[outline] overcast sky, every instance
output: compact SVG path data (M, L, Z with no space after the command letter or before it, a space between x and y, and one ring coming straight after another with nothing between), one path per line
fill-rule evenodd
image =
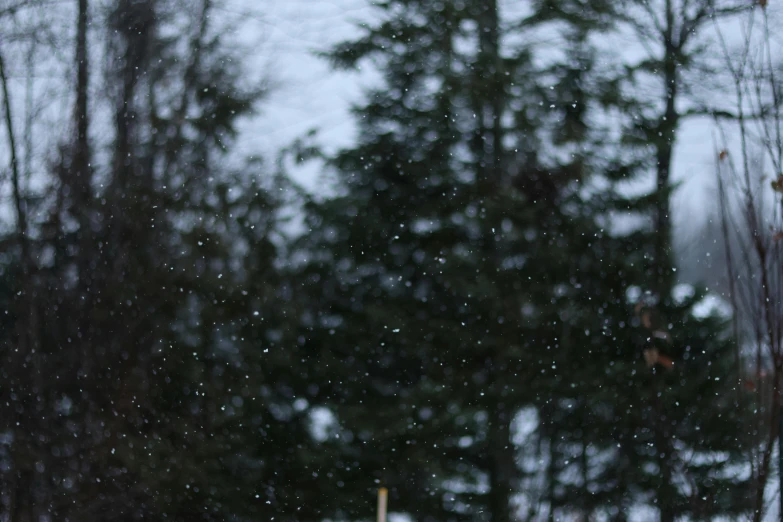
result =
M245 121L242 127L241 143L243 149L258 150L259 146L270 156L313 128L319 129L320 142L330 150L351 144L355 136L355 127L349 113L350 105L360 99L362 88L370 83L373 75L331 71L328 63L313 54L328 49L334 44L359 34L355 22L370 18L372 10L368 0L259 0L257 9L263 21L251 26L261 31L258 55L252 59L268 71L272 86L269 97L262 107L262 112L250 121ZM300 181L307 182L313 173L308 170L305 176L299 175Z
M261 151L268 159L274 158L277 151L314 128L319 130L319 140L328 150L349 145L354 141L356 128L349 112L350 105L360 100L363 89L377 80L377 74L369 70L361 73L333 72L326 61L313 55L339 42L359 35L356 25L360 20L372 20L374 11L370 0L230 0L229 7L237 9L247 8L256 14L244 27L250 44L248 60L257 71L264 71L273 82L271 91L259 114L243 122L239 139L240 151L248 154ZM685 182L678 194L675 218L678 223L698 223L705 215L704 206L711 198L713 150L711 123L692 122L683 126L675 154L674 178ZM317 188L318 167L312 164L293 176L309 188ZM40 70L38 74L50 78L63 77L62 67L68 60L47 60L60 68L52 71ZM67 119L68 111L55 110L51 122ZM501 4L518 8L525 3L518 0L501 0ZM20 93L22 77L13 76L11 80L16 93ZM55 124L47 124L43 137L51 135L50 129L61 127ZM49 150L50 146L41 141L41 150ZM53 105L59 105L56 97L42 96L53 100ZM60 139L58 134L48 141Z
M333 72L325 61L312 55L315 51L328 49L333 43L357 36L356 21L371 20L373 11L369 0L261 0L258 4L254 2L263 21L252 26L261 32L258 56L253 58L262 68L266 66L275 85L259 116L244 123L241 141L243 148L258 150L259 146L270 155L312 128L318 128L321 142L330 148L349 145L355 137L355 127L348 111L350 104L360 99L362 88L372 82L374 76L366 70L364 74ZM713 141L712 128L710 122L691 122L683 126L675 153L674 178L685 183L677 196L676 215L677 221L691 224L702 219L712 183ZM314 187L315 170L310 169L297 174L297 180Z

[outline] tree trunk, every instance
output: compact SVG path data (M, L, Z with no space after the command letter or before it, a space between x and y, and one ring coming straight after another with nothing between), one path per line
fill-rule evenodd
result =
M501 118L504 105L502 67L499 44L500 40L499 17L497 0L486 0L478 17L479 48L478 82L486 82L486 88L475 97L476 111L479 117L478 133L475 152L478 163L479 183L485 185L488 194L501 189L502 176L502 135ZM513 483L516 467L511 439L510 425L513 413L503 401L498 388L496 395L498 400L490 416L488 442L490 491L487 504L491 522L511 522L510 498L513 492ZM487 240L483 247L490 252L495 248L494 241ZM500 364L501 354L494 353L494 364Z
M486 0L483 13L479 18L479 37L481 62L481 72L488 82L487 96L482 99L483 109L479 114L482 119L482 141L484 145L484 153L481 157L489 179L495 184L499 182L502 175L502 124L501 119L505 100L502 73L502 59L500 53L500 41L499 16L497 0ZM483 120L488 117L491 121Z
M507 410L504 404L499 403L490 416L488 441L490 490L487 505L491 522L511 522L510 498L513 491L513 482L515 463L510 430L511 412Z
M673 261L671 255L671 234L670 199L671 167L679 115L676 109L679 76L677 61L680 51L674 40L674 13L671 0L667 0L666 5L667 26L663 35L664 57L663 74L665 109L662 119L657 127L658 137L655 144L656 152L656 206L655 213L656 237L653 269L654 291L662 299L669 291L673 283Z
M91 179L90 164L88 98L89 76L87 42L88 18L88 0L79 0L78 7L76 47L76 60L77 72L75 118L76 122L76 142L72 167L75 178L75 183L77 191L77 205L83 205L89 200ZM84 214L84 208L77 209L80 216Z
M676 515L675 502L677 493L673 484L672 455L673 450L670 439L670 434L668 428L670 421L663 408L660 398L656 397L654 403L654 431L656 450L658 456L659 476L659 483L657 495L657 503L660 514L660 522L674 522ZM661 392L665 386L658 375L653 377L656 381L655 386Z
M653 291L658 297L661 303L667 298L674 284L671 244L670 189L672 156L679 116L676 109L676 103L678 92L678 69L677 60L679 52L674 33L675 15L672 0L666 0L666 24L663 34L664 59L663 70L665 105L664 115L658 126L658 138L655 145L657 166L656 177L656 198L655 221L656 228L653 269ZM660 522L674 522L676 515L676 490L673 485L672 459L674 450L671 444L671 435L668 427L670 422L660 397L664 393L665 387L662 375L653 375L652 385L656 395L653 408L653 428L659 471L659 482L656 501L660 514ZM665 325L667 320L663 318Z
M78 0L76 47L75 52L77 73L76 86L76 101L74 113L76 128L76 137L70 171L72 196L73 213L79 223L79 250L77 265L82 294L85 300L81 303L81 313L78 323L82 337L80 358L78 371L84 376L91 374L93 355L91 351L91 337L89 333L91 326L91 313L95 283L91 267L95 261L95 252L91 221L92 178L89 136L89 107L88 103L89 71L87 42L89 0Z

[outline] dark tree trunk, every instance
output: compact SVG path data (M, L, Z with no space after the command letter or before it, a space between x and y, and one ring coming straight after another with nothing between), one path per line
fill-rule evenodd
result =
M495 411L490 413L489 436L489 472L490 490L487 503L491 522L511 522L510 498L513 492L513 478L515 474L515 463L510 430L511 414L502 403L497 405Z
M674 284L673 269L673 260L671 252L671 169L674 145L679 116L676 109L679 76L678 71L679 44L675 39L675 14L672 0L667 0L665 7L666 25L662 34L664 51L663 75L665 103L664 117L657 127L658 135L656 143L656 198L655 221L656 231L653 258L653 270L652 279L654 292L662 302L667 298ZM667 427L670 421L660 398L665 388L662 375L654 375L652 385L656 393L653 409L653 429L659 468L659 482L657 495L657 502L660 514L660 522L674 522L676 515L676 491L673 485L673 450L670 431Z
M90 164L88 99L89 77L87 42L88 20L88 0L79 0L77 20L76 55L77 76L76 83L76 104L75 109L76 131L76 140L72 167L77 191L77 205L85 205L89 199L91 179ZM83 215L85 208L78 209L79 215Z
M486 118L491 118L491 122L482 119L482 141L484 153L481 157L489 179L495 184L499 182L502 175L502 162L503 158L502 141L502 116L505 100L502 73L503 68L499 45L500 41L499 16L497 0L486 0L483 12L479 18L479 35L482 75L490 79L488 95L483 97L483 106L479 117Z

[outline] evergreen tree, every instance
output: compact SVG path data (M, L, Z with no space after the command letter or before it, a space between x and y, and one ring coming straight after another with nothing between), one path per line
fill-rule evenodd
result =
M725 323L715 316L701 320L694 316L694 307L704 292L697 292L695 297L677 302L672 252L671 197L674 187L671 178L673 152L679 128L686 118L715 109L698 98L705 92L697 87L711 73L705 31L715 19L733 15L747 7L740 3L705 1L679 5L668 3L654 6L664 23L648 33L657 49L656 54L632 68L631 82L646 74L658 83L659 89L651 102L624 93L627 114L635 119L628 132L629 143L651 150L650 163L655 165L656 188L651 197L653 222L647 256L650 261L647 281L640 286L650 292L659 329L652 337L664 336L664 343L639 338L636 343L647 352L669 355L675 365L674 376L654 375L642 392L648 397L638 426L656 448L658 476L652 482L656 491L654 502L664 522L673 520L684 513L700 519L720 513L735 514L746 513L750 506L746 483L729 470L742 462L744 398L737 390L739 379L733 344L725 339ZM653 20L647 19L643 24L651 28ZM689 481L689 487L680 486L682 480Z
M645 224L628 234L606 238L611 248L634 254L625 265L625 284L639 293L633 313L619 314L605 326L612 329L612 341L622 348L613 359L602 361L608 369L604 392L598 394L610 402L596 401L600 411L614 410L609 429L620 450L614 469L631 494L616 505L650 502L659 511L662 522L686 515L699 519L723 514L733 516L749 511L744 482L734 471L743 461L743 405L747 399L738 393L735 348L727 336L726 322L714 313L706 318L695 312L706 291L698 289L686 298L678 295L684 291L677 283L672 252L671 199L675 187L671 177L673 151L681 124L687 117L715 113L703 97L716 82L716 71L711 66L705 32L716 19L731 16L747 7L735 3L706 0L702 2L628 2L602 6L593 17L604 14L611 29L629 32L651 53L643 59L606 76L608 94L602 101L621 115L623 142L616 150L615 168L607 169L608 180L619 185L653 174L654 190L640 197L627 197L619 189L606 208L644 219ZM582 3L543 4L577 26L583 18L567 16L582 7ZM626 308L634 300L623 299Z
M422 520L511 520L519 491L529 503L554 513L565 471L559 456L580 426L566 427L557 419L569 399L584 401L590 379L565 378L569 370L586 364L579 332L600 331L602 322L590 300L602 298L614 303L625 293L622 284L602 282L611 266L611 250L599 251L594 210L582 199L592 159L584 88L593 57L575 44L565 58L544 66L536 65L534 47L503 46L504 38L519 29L502 21L494 2L448 2L390 1L379 4L381 21L358 40L341 45L331 55L338 66L352 67L369 58L381 67L385 81L356 112L361 121L360 143L329 160L340 179L340 196L310 206L308 235L300 242L303 288L311 305L308 342L333 382L325 403L336 412L342 431L340 441L331 443L336 455L350 454L356 463L331 471L347 485L368 476L390 487L394 504ZM511 431L519 410L534 405L540 416L540 449L555 459L543 479L548 485L531 495L543 473L520 469ZM586 484L582 501L587 512L609 499L593 501ZM345 509L355 517L364 511L359 507ZM538 20L530 19L525 30L534 31ZM363 492L368 479L355 485Z
M51 192L36 205L28 233L6 237L0 277L7 329L2 330L2 486L10 519L115 520L159 519L180 520L301 520L319 506L303 506L301 488L308 489L310 428L307 388L293 354L279 349L285 338L289 292L277 268L280 244L273 241L279 224L279 186L264 165L253 161L232 169L227 160L239 117L249 114L263 92L245 82L246 71L214 15L217 3L207 0L186 11L182 2L122 0L111 5L104 18L92 9L93 27L102 28L108 67L96 82L112 110L106 126L113 131L110 143L90 137L87 116L101 113L87 106L88 63L83 63L87 12L79 10L76 48L77 70L74 134L63 136L59 157L52 170Z
M337 196L307 201L306 232L288 251L279 233L283 182L258 161L229 166L228 155L239 118L250 114L261 93L248 85L238 53L217 21L218 0L119 0L100 17L88 0L75 4L73 132L64 134L41 199L27 197L12 158L11 182L17 226L0 236L0 423L0 500L13 520L64 519L280 520L368 519L377 485L391 487L391 507L426 522L577 518L624 520L632 507L654 506L665 520L740 516L748 511L744 480L734 472L741 462L743 397L733 389L732 345L719 316L695 313L705 294L675 286L668 215L672 150L681 118L706 110L699 103L679 110L702 50L693 44L710 17L735 12L711 2L535 2L525 16L512 21L494 0L385 0L377 4L378 21L328 54L338 68L373 62L385 79L354 112L361 129L358 143L326 159L338 179ZM595 37L623 26L653 37L664 53L617 73L594 45ZM632 199L617 187L654 172L654 192ZM622 235L613 228L617 211L646 218L646 224ZM106 68L98 73L88 52L91 34L103 37ZM15 157L6 70L0 54L7 137ZM636 91L641 73L665 86L654 101ZM93 103L110 107L109 121L93 124ZM623 143L607 114L621 116ZM544 33L557 47L533 43ZM108 143L90 134L107 128Z
M309 233L298 246L305 262L303 291L311 305L308 342L333 380L325 403L335 411L343 432L331 445L336 455L350 455L354 462L330 471L349 484L368 476L391 487L393 503L422 520L510 520L518 500L528 517L608 515L623 520L629 508L653 500L664 517L734 515L748 508L737 494L742 482L728 472L739 461L736 395L728 383L731 345L717 316L700 320L692 313L702 294L674 302L670 277L657 310L676 326L644 324L628 289L651 289L651 274L661 274L661 241L669 229L656 226L618 235L612 229L615 208L658 217L669 190L634 200L616 191L600 191L600 182L616 185L645 175L649 159L612 141L612 128L595 123L617 108L633 112L634 98L616 98L618 79L597 67L589 36L629 20L625 5L596 4L590 8L541 2L529 18L505 25L494 2L420 2L411 0L380 3L381 23L367 28L362 39L339 46L331 55L338 66L352 67L369 58L382 69L385 81L356 112L360 120L360 143L329 160L339 177L340 196L310 206ZM549 22L565 24L563 55L542 64L534 45L503 46L506 37L537 32ZM514 447L512 426L519 411L534 412L536 429L522 447ZM367 479L347 497L366 496ZM653 361L658 353L658 362L678 361L672 372ZM671 341L651 347L656 335ZM344 510L355 515L367 512L358 507Z

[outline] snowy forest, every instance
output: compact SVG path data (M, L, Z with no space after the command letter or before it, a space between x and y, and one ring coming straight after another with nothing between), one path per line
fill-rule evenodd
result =
M253 129L281 124L268 119L288 88L261 33L278 22L264 11L291 1L314 11L331 0L0 0L0 522L106 521L367 522L375 519L378 488L388 488L389 522L666 522L783 520L783 414L783 99L782 6L774 0L360 0L349 32L334 26L328 44L308 47L308 56L355 83L348 117L355 134L337 146L319 125L276 140ZM677 163L682 151L697 153L700 163ZM312 79L312 93L328 82L326 73ZM322 115L334 109L325 104L307 110Z

